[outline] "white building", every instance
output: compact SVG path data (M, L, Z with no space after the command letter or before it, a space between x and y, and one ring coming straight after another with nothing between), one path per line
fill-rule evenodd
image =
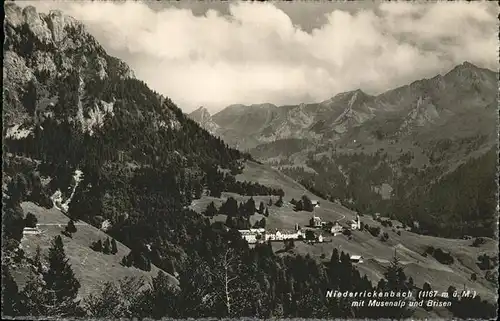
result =
M351 255L350 258L351 262L354 263L363 263L363 257L358 255Z
M360 215L356 215L356 219L351 221L351 229L354 230L360 230L361 228L361 224L359 216Z
M36 235L41 234L41 232L38 227L33 228L29 227L24 227L23 232L23 236L26 235Z
M268 241L268 240L275 241L287 240L292 239L296 240L300 238L305 238L305 235L302 230L292 231L279 231L279 230L274 233L269 233L269 232L265 234L265 240Z
M311 200L311 202L314 208L315 207L320 207L320 202L317 200Z
M241 237L251 244L268 241L282 241L292 239L296 240L300 238L305 238L305 234L302 230L288 231L282 231L276 230L276 232L266 232L264 228L259 228L257 229L239 230Z
M249 243L251 244L256 243L265 239L265 229L263 228L257 228L259 229L239 230L239 231L243 239L244 239Z
M332 227L331 226L330 233L334 235L334 236L340 233L342 233L343 229L343 227L337 222L339 221L335 221L334 225Z
M321 235L319 235L317 241L320 243L322 243L324 240L323 236Z

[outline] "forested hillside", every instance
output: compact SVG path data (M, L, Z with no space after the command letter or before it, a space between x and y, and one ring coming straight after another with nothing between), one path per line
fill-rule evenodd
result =
M303 183L308 189L328 199L339 200L348 207L363 213L377 213L402 221L411 226L418 220L420 232L438 236L460 238L465 235L494 237L496 233L496 177L497 159L496 148L492 148L482 156L468 160L454 170L443 174L443 167L438 164L418 168L407 166L413 161L413 155L410 151L397 158L392 158L386 153L367 154L359 153L349 155L337 154L317 159L309 159L307 165L317 173L306 172L302 167L284 166L279 167L283 172Z

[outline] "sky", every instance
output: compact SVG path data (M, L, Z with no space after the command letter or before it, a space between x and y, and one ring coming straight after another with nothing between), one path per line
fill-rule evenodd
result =
M498 8L494 2L330 2L295 2L183 1L179 2L159 1L132 2L128 1L75 1L67 2L50 1L24 2L20 5L32 4L42 13L56 8L83 22L89 31L110 54L124 60L133 70L137 78L143 80L153 89L170 98L187 113L203 105L213 114L231 104L248 104L271 103L278 105L318 102L328 99L341 92L360 89L370 94L377 94L419 79L432 77L466 61L482 67L498 70Z

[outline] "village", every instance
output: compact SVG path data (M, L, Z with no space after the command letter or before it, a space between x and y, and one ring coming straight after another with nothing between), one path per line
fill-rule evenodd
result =
M268 242L284 242L289 240L302 241L310 244L330 242L334 241L329 237L325 237L328 235L333 237L344 234L351 238L350 231L355 230L361 230L361 222L358 214L355 219L341 225L338 220L333 222L328 221L324 221L319 217L314 215L314 211L306 227L302 228L299 224L295 224L294 230L275 229L255 228L238 230L242 237L250 244L254 244ZM351 261L354 263L363 263L363 257L358 255L351 255ZM313 208L318 208L321 204L316 200L312 200Z

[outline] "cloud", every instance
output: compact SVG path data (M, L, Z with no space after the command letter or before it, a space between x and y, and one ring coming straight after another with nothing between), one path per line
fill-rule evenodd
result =
M145 81L154 89L170 97L186 112L202 105L214 112L230 104L239 103L247 104L269 102L279 105L324 100L340 92L359 88L370 93L378 93L424 77L431 77L467 60L479 66L498 69L497 8L486 2L382 3L377 7L354 12L337 10L325 13L326 23L308 33L296 26L287 14L270 3L234 3L229 6L229 15L223 15L214 10L209 10L203 15L194 15L191 10L170 7L157 11L140 2L43 2L33 3L41 11L57 8L85 23L88 29L107 50L126 61L132 68L137 76Z

